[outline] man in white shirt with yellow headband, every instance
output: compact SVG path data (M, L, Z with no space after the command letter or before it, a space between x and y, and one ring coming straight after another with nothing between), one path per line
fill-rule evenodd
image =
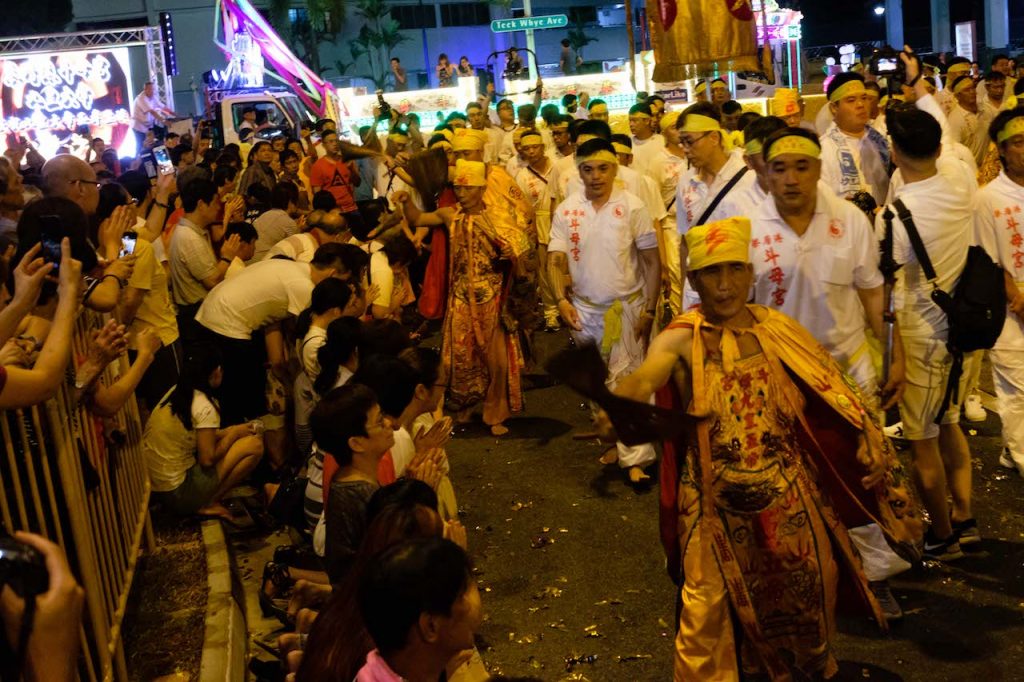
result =
M552 332L560 327L556 302L545 271L547 247L550 236L550 183L554 162L547 156L543 138L538 131L528 130L521 135L519 143L526 165L519 169L514 177L516 182L536 212L540 291L544 307L545 327Z
M680 143L691 167L681 176L676 193L675 204L678 233L680 237L680 264L687 263L686 241L682 238L692 226L738 215L746 215L751 208L736 202L754 180L753 173L748 173L741 153L731 153L728 133L721 127L719 114L712 104L697 103L684 110L677 123L680 134ZM684 284L682 308L686 310L699 304L699 297L685 282L685 267L681 266Z
M557 206L552 221L548 255L548 275L553 286L562 318L571 329L577 343L592 342L597 344L608 367L608 386L614 387L618 379L634 371L643 361L655 317L660 278L660 269L656 235L649 212L638 197L617 187L615 181L619 165L611 142L593 138L577 147L576 159L585 190L573 194ZM602 463L617 463L627 470L630 481L635 484L648 479L643 469L656 460L652 445L626 446L620 442L601 459Z
M890 151L886 139L871 125L867 93L862 75L847 71L834 77L827 89L828 104L834 120L821 137L821 176L839 197L848 198L861 191L871 194L879 206L885 203L889 187Z
M681 111L663 112L660 122L664 144L652 161L650 168L650 175L656 182L666 210L666 216L662 223L662 279L667 279L669 304L672 313L677 316L682 310L682 293L683 285L679 257L680 236L677 227L676 191L680 180L687 170L686 152L679 143L681 131L676 127Z
M961 75L954 80L948 89L953 95L955 104L947 114L950 133L953 139L967 147L978 165L983 163L989 147L988 126L993 117L981 114L978 106L976 86L972 77L968 75Z
M1000 466L1016 470L1024 476L1024 291L1024 169L1024 109L1014 109L1000 113L992 123L992 141L997 145L1004 168L997 178L983 187L976 196L974 215L974 238L1005 271L1008 308L1003 330L989 354L991 362L1005 449L1000 458Z
M903 355L898 335L886 385L881 392L874 359L880 356L869 347L867 332L869 326L877 339L885 338L883 323L883 278L879 268L879 252L870 223L858 206L819 189L821 147L815 133L791 126L774 132L764 141L762 153L769 196L751 216L751 261L754 273L754 302L781 311L799 322L833 357L859 388L865 405L879 415L898 401L903 387ZM891 553L876 526L850 529L851 536L861 552L868 581L889 620L903 615L885 580L910 566Z

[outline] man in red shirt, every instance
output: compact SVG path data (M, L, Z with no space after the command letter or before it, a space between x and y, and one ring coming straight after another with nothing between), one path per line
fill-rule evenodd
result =
M326 154L312 165L310 176L310 183L314 193L321 190L327 190L333 195L339 209L343 212L349 212L357 210L353 194L352 171L342 154L337 134L334 130L325 130L321 139Z

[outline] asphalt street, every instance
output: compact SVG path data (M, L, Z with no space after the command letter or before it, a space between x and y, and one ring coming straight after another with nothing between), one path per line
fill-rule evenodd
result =
M671 680L675 589L667 577L657 533L657 487L637 492L625 482L617 467L605 467L596 462L604 446L571 438L573 433L588 430L589 411L579 398L539 373L528 380L526 412L508 422L511 432L503 438L492 437L481 424L461 428L448 448L452 474L477 570L486 616L479 634L479 649L492 672L554 681L566 679L600 681ZM860 616L840 618L836 647L842 665L840 679L894 681L1024 680L1024 480L997 467L1000 444L999 419L991 411L985 424L964 424L974 457L974 501L984 541L962 561L946 565L927 562L891 581L907 617L886 634ZM540 362L567 342L565 332L538 336Z

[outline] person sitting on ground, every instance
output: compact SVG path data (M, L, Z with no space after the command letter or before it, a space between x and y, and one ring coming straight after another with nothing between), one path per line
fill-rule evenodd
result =
M441 679L455 656L474 647L474 633L483 620L481 602L471 563L465 551L453 542L439 538L410 540L390 547L371 561L361 579L358 591L360 612L368 631L376 646L355 678L356 682L370 682L387 679L427 680Z
M297 372L293 386L295 441L296 448L303 460L309 455L312 439L309 423L309 417L317 401L318 395L313 388L313 383L320 371L318 356L320 350L327 340L329 325L344 315L353 296L352 289L347 283L335 278L330 278L319 283L312 291L310 305L297 318L294 331L296 355L301 363L301 371Z
M320 586L297 584L295 592L308 607L329 596L325 606L318 615L309 633L295 682L326 680L353 680L373 646L373 642L366 630L358 609L358 585L370 560L389 547L406 540L447 536L450 532L437 514L437 498L433 490L421 481L402 479L376 491L367 505L367 531L354 563L353 570L334 594L325 593ZM455 529L457 522L453 525L454 535L460 538L464 547L464 528L461 534Z
M342 317L331 322L327 329L327 337L317 354L318 375L312 376L315 397L312 402L314 407L323 395L346 384L358 369L358 350L362 323L355 317ZM323 494L322 489L324 452L314 444L307 465L307 484L304 503L304 510L309 532L313 532L323 510ZM313 547L319 555L323 555L324 547L320 544ZM312 442L312 432L307 419L308 437ZM301 442L300 436L296 435L297 442Z
M215 347L197 343L188 351L178 384L165 395L148 420L143 437L143 451L153 491L153 499L171 512L180 515L200 514L231 520L231 513L219 502L230 489L241 482L257 465L263 454L262 430L257 422L222 426L221 412L214 395L220 385L223 372L221 355Z

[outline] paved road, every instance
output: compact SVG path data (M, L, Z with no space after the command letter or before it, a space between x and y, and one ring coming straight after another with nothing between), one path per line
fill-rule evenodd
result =
M461 430L449 448L453 477L477 568L487 617L480 633L482 656L495 673L527 675L550 681L566 678L568 657L593 657L570 667L578 680L605 681L671 680L674 589L664 571L664 559L657 537L657 489L638 493L623 482L618 470L596 464L602 448L594 443L573 441L571 431L587 429L588 413L581 401L560 385L529 390L526 414L510 422L511 434L498 440L477 425ZM841 619L837 647L844 679L996 682L1024 679L1024 482L1016 475L1006 475L998 467L999 419L991 414L986 424L970 425L969 438L974 454L976 512L985 539L978 550L953 566L928 565L894 579L894 587L908 616L886 636L862 619ZM542 336L540 349L550 351L566 341L563 334Z

